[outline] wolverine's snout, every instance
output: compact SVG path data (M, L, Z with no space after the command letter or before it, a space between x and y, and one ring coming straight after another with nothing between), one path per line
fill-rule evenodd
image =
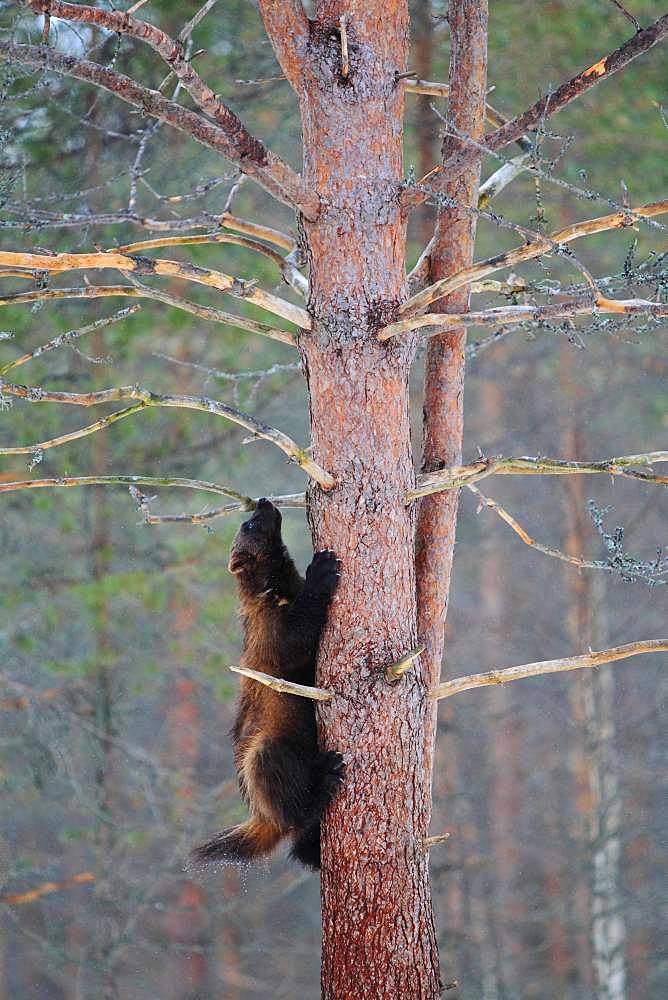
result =
M257 503L256 509L250 519L242 524L232 546L229 559L228 568L231 573L239 573L266 555L268 550L267 541L280 540L281 515L278 509L266 498L261 498Z

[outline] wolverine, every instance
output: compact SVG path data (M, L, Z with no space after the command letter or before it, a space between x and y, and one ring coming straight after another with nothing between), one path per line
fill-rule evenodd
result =
M248 861L269 854L285 837L292 840L291 856L309 868L320 869L320 819L342 780L344 767L340 753L318 751L314 704L306 698L278 692L242 675L240 699L232 734L239 787L251 813L247 822L221 832L192 852L193 861ZM242 666L312 686L319 640L339 578L339 561L331 550L315 553L303 580L282 541L280 512L269 500L261 498L251 518L242 524L231 548L228 570L235 575L244 635Z

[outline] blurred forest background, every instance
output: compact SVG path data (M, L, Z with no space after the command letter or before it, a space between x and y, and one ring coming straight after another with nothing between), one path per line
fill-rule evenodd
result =
M183 861L192 843L243 816L228 737L237 681L226 669L240 654L240 631L226 553L241 518L236 515L204 525L145 525L128 492L121 486L0 495L0 1000L312 998L319 994L319 881L277 857L264 867L184 873ZM657 1000L668 995L666 935L666 760L659 723L666 661L661 654L578 676L566 674L458 695L440 707L432 831L453 834L431 857L444 982L459 982L448 996L464 999ZM625 574L579 570L526 547L495 514L462 491L444 677L665 635L667 589L643 579L668 533L664 488L608 477L501 478L482 491L509 509L535 539L571 553L627 566ZM211 152L85 84L1 66L0 245L5 249L87 250L149 237L127 214L212 229L239 175ZM596 458L660 449L668 431L668 368L664 330L650 321L622 324L600 317L573 327L520 330L470 355L464 451ZM138 383L155 391L203 394L234 404L307 443L309 414L295 352L283 345L141 299L141 311L32 361L16 380L62 390ZM550 229L611 211L606 200L637 205L665 195L668 178L665 113L666 55L658 47L551 122L555 174L591 195L520 177L494 203L494 211L521 224ZM301 491L305 477L264 442L245 443L241 429L198 413L149 411L91 437L37 456L0 456L0 483L41 476L127 474L184 476L227 483L252 495ZM490 5L490 79L495 107L510 116L626 39L634 29L611 0L498 0ZM199 72L260 138L299 168L298 111L250 0L227 0L214 5L192 36ZM595 275L610 275L630 293L659 299L666 229L644 226L581 240L577 253ZM100 299L3 307L0 366L62 333L131 305L128 300ZM54 20L50 44L105 62L154 87L165 78L160 61L146 46ZM17 402L0 412L0 447L30 443L87 424L89 413ZM413 68L435 80L448 80L447 4L414 2ZM291 297L270 263L233 246L173 248L166 255L218 267ZM440 124L427 97L407 96L406 172L424 173L438 158ZM233 213L295 232L290 214L249 182L235 194ZM151 0L140 12L175 36L201 6L198 0ZM0 2L0 27L20 40L39 40L40 19ZM303 510L284 511L285 538L302 569L311 556ZM476 257L517 245L515 234L481 220ZM202 510L203 495L163 489L152 511ZM524 281L544 283L568 273L567 263L550 259L521 266ZM190 298L266 320L257 309L198 289ZM411 263L428 237L428 210L411 220ZM417 362L413 397L416 459L420 448L421 372ZM658 3L627 0L642 25L660 15ZM2 294L25 289L27 282L5 278ZM490 335L473 329L471 343Z

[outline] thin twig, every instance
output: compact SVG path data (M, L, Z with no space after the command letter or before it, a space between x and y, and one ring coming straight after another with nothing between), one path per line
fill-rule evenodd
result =
M58 882L49 881L44 883L32 890L18 893L11 893L0 895L0 904L9 905L19 905L34 902L54 892L72 888L82 884L93 883L96 878L94 872L86 871L77 874L65 880Z
M178 38L182 43L186 41L208 13L219 0L208 0L183 28L179 34Z
M637 33L642 30L642 26L632 13L631 14L619 0L610 0L623 14L633 25Z
M202 525L216 519L238 513L245 513L255 508L257 501L250 498L245 498L240 501L209 510L204 510L197 513L188 513L157 515L149 512L148 501L143 504L141 512L144 523L148 525L174 524L176 523L196 525ZM267 497L274 506L304 509L306 505L306 497L304 493L291 494Z
M434 700L441 700L463 691L486 686L503 684L528 677L573 670L597 667L604 664L644 653L668 652L668 640L645 640L586 654L558 659L530 663L494 671L463 676L440 684L429 692L429 699Z
M530 536L511 514L496 501L482 494L480 490L473 485L469 484L465 487L479 499L479 510L486 507L494 511L518 536L526 545L548 556L570 564L582 569L590 569L613 573L619 573L620 569L611 562L600 560L588 560L582 557L571 555L547 545L538 542ZM652 568L652 575L648 574L642 576L643 581L654 585L664 582L657 578L665 572L660 564Z
M100 319L81 327L59 335L43 345L19 357L0 368L0 377L6 375L9 371L22 365L44 354L71 342L91 332L107 327L136 313L142 308L137 304L120 310L111 316Z
M276 677L242 666L230 665L229 670L254 680L276 691L310 699L318 701L327 701L333 699L333 693L325 689L300 684Z
M253 510L254 501L228 487L213 483L194 479L178 477L157 477L130 475L114 475L112 476L63 477L52 477L43 479L0 482L0 493L49 488L74 488L90 486L138 486L183 488L237 498L238 502L233 506L235 510Z

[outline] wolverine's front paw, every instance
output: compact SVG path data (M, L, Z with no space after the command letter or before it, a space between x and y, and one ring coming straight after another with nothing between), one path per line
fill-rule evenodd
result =
M315 596L328 601L333 597L338 585L340 574L340 562L332 550L325 550L314 554L312 561L307 570L305 584L307 590Z

